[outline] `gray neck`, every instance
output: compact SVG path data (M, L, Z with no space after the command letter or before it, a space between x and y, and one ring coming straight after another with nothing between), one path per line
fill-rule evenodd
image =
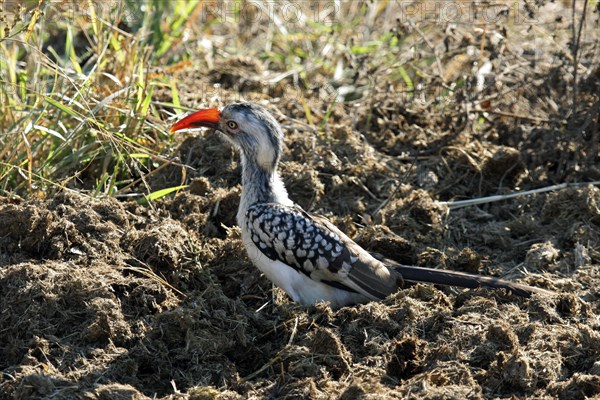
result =
M273 187L274 179L277 175L276 170L270 170L268 171L258 166L255 162L249 161L247 157L242 153L241 157L242 167L242 195L249 204L248 205L258 202L271 202L275 201Z
M292 205L293 203L289 198L286 190L281 180L276 168L266 169L258 165L254 160L249 158L241 151L242 175L242 191L238 213L238 223L240 223L240 219L244 217L247 209L254 203L277 203L287 205Z

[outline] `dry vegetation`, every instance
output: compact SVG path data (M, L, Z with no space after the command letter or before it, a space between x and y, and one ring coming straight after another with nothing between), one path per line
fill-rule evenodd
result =
M597 1L551 2L349 2L185 1L40 2L0 2L0 399L62 399L415 398L545 398L582 399L600 396L600 189L588 182L600 181L600 82ZM326 215L364 247L405 263L501 276L557 291L553 298L520 299L503 292L463 290L417 284L382 301L333 311L325 304L307 308L293 304L250 265L241 246L234 218L240 191L238 161L233 151L211 132L173 136L167 130L179 114L203 106L217 106L241 99L261 102L275 114L288 133L282 173L292 197L305 208ZM453 201L541 188L566 182L566 188L458 209Z

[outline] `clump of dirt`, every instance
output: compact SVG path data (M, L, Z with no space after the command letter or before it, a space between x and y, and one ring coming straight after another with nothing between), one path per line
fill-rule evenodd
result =
M391 201L382 208L379 214L381 224L388 226L391 230L400 235L409 231L417 234L415 239L420 241L433 242L438 241L442 232L444 217L448 210L444 207L434 201L426 191L418 189L412 190L405 186L396 195L397 199Z
M47 208L39 208L34 205L15 202L4 204L0 210L0 229L2 233L2 243L3 253L11 255L25 254L37 258L64 259L84 257L89 260L101 258L107 258L111 261L112 249L117 246L120 239L120 232L128 229L137 222L135 216L128 213L126 209L120 204L114 207L109 207L104 204L94 204L87 208L82 208L78 201L79 196L65 193L56 196Z
M192 255L186 252L186 242L194 240L188 236L192 234L186 231L180 223L167 218L163 218L160 224L129 232L123 237L124 245L123 247L137 259L156 268L166 270L174 270L178 269L183 257Z

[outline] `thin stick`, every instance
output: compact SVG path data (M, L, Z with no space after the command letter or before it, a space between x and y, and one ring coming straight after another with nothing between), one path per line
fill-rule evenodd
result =
M500 111L498 110L487 110L480 108L476 108L472 111L480 113L488 113L501 116L532 121L536 122L545 123L557 122L562 124L566 124L566 121L560 120L550 120L550 119L531 116Z
M580 42L582 30L585 20L588 2L588 0L584 0L583 8L577 32L576 31L576 0L573 0L572 7L572 35L573 49L572 53L573 63L573 87L572 110L573 117L577 114L578 91L578 63L579 65L578 59Z
M243 378L238 381L238 385L244 383L252 379L270 367L282 357L287 351L292 344L296 334L298 325L299 319L300 318L296 317L294 326L289 340L285 347L281 350L270 360L259 369L258 370Z
M437 51L435 47L432 43L426 36L422 30L417 27L415 23L410 20L408 21L411 26L421 37L430 48L432 51L434 55L439 76L441 79L444 84L445 82L443 70Z
M134 266L129 265L122 268L124 269L136 272L160 284L169 288L175 292L183 297L188 297L187 295L176 288L163 278L155 273L148 265L140 260L134 259L145 267L145 268Z
M590 182L564 183L531 190L502 195L497 195L464 200L441 202L437 202L438 204L448 206L450 210L456 209L469 206L489 203L518 197L527 196L533 194L559 190L571 187L579 187L588 185L592 185L596 186L600 185L600 181L593 181Z

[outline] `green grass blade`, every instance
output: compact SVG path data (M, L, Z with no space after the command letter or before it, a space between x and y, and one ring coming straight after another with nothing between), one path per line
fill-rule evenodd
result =
M407 91L413 92L414 90L414 86L413 82L405 68L401 66L398 66L398 71L400 75L407 87Z
M61 134L58 132L54 130L43 126L37 125L33 125L33 128L43 132L47 133L60 139L63 141L66 141L65 137Z
M145 203L159 199L172 193L183 189L188 187L188 185L181 185L179 186L178 186L162 189L149 194L144 196L144 198L140 201Z
M46 97L45 100L50 104L56 108L62 111L76 119L77 121L81 122L84 120L83 116L78 113L70 107L65 104L63 104L49 97Z

